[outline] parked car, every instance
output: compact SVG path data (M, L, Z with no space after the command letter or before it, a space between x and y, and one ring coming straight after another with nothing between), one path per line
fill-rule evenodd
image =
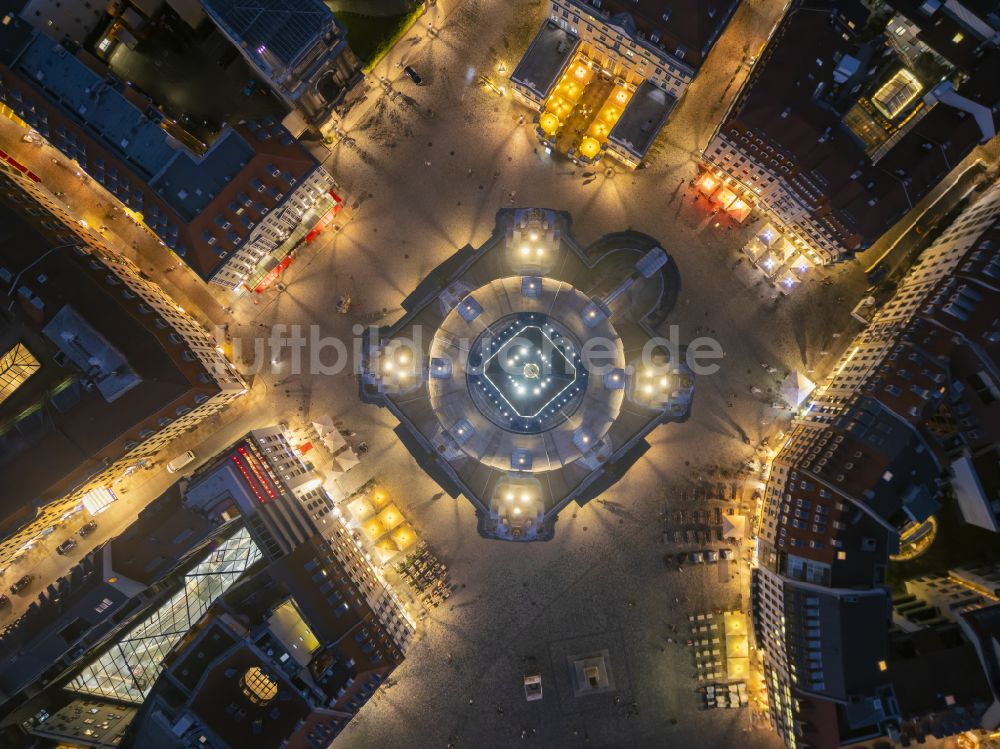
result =
M0 594L0 608L5 608L10 606L10 599L5 595Z
M417 85L422 85L422 78L412 66L407 65L403 68L403 72Z
M703 553L707 562L710 563L715 563L719 561L719 552L710 550Z
M97 527L96 521L92 520L86 523L79 529L78 534L82 537L86 537L95 531Z
M64 555L74 548L76 547L77 543L73 538L68 538L58 545L56 549L57 554Z
M9 587L11 594L17 595L23 590L32 582L33 578L30 574L26 574Z
M700 552L693 552L689 553L687 559L689 563L698 564L703 563L705 560L704 553L699 551Z
M719 553L721 559L723 560L730 561L735 559L735 552L731 549L722 549Z
M189 450L169 461L166 465L167 472L172 473L176 473L195 460L195 456L194 452Z

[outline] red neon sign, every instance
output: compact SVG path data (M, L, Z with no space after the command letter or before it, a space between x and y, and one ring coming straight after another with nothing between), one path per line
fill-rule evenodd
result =
M230 456L242 474L248 486L262 504L277 498L276 487L261 471L257 465L256 458L248 452L243 446L238 449L239 456L235 455Z

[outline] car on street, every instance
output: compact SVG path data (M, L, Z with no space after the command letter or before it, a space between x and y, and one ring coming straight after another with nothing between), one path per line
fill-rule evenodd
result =
M23 576L10 586L10 590L11 594L17 595L23 590L32 582L33 578L29 573Z
M403 72L417 85L422 85L422 78L412 66L407 65L403 68Z
M76 547L77 543L73 538L68 538L58 545L56 549L57 554L64 555L74 548Z
M704 553L699 551L697 552L692 552L688 554L687 559L688 563L699 564L705 561Z
M92 520L86 523L79 529L78 534L82 537L86 537L96 530L97 526L96 521Z
M7 595L0 594L0 608L5 608L10 606L10 600Z
M719 551L720 558L723 560L730 561L735 559L735 552L731 549L723 549Z
M166 464L166 470L170 473L176 473L189 464L194 461L196 457L194 452L189 450L174 458Z

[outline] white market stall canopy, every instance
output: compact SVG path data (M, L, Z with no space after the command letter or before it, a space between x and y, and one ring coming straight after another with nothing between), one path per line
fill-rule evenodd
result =
M804 402L816 387L810 379L800 372L794 371L789 374L782 384L781 391L783 398L795 409Z

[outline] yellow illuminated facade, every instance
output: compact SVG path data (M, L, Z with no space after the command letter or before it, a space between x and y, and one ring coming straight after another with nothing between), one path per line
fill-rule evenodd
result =
M600 156L611 132L633 95L634 87L622 80L616 82L600 106L590 111L582 101L585 92L595 78L594 64L584 55L578 52L545 102L539 120L539 126L547 140L554 143L568 120L575 115L584 121L583 134L559 142L560 150L578 154L587 162L593 162Z

